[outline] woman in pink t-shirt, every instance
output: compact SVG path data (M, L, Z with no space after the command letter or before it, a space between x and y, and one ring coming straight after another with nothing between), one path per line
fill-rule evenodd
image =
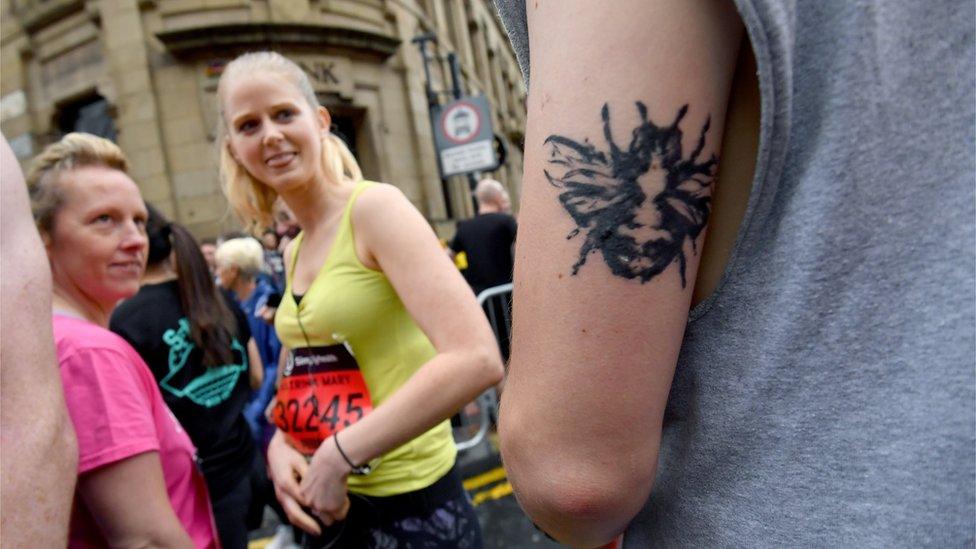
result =
M147 212L137 186L126 173L127 163L120 149L113 142L90 135L72 132L34 158L27 177L33 213L48 255L53 277L54 336L66 400L79 443L79 472L69 535L70 547L135 546L185 547L216 547L216 538L205 483L195 464L195 447L164 403L153 377L143 360L124 340L107 330L110 315L118 301L136 294L145 266L147 246L145 227Z

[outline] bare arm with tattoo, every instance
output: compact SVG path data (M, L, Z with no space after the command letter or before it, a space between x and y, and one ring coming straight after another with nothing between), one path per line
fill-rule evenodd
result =
M516 250L513 351L499 422L503 456L518 499L534 521L560 541L581 547L606 543L622 531L647 500L655 477L663 414L687 318L709 214L730 85L742 31L740 21L730 2L707 0L628 0L609 4L580 1L528 1L527 10L531 58L531 78L520 233Z

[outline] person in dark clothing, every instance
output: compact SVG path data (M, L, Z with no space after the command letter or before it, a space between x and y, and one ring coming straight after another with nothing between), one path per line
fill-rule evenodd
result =
M148 267L139 292L116 308L108 326L132 345L147 363L161 390L165 402L187 432L198 451L198 460L209 490L219 537L224 548L246 548L249 525L256 527L260 517L251 514L253 495L265 477L265 468L243 412L253 386L260 386L262 365L246 318L230 297L217 289L198 245L185 227L167 221L155 208L147 205L149 213L146 230L149 241Z
M466 266L461 272L476 295L489 288L512 282L514 257L513 252L517 226L516 220L510 213L510 200L507 192L500 182L492 179L482 179L476 187L475 194L478 204L478 214L473 218L458 223L455 235L448 246L453 257L464 253ZM511 313L510 294L505 294L487 301L482 305L496 335L503 359L507 362L509 355L509 336Z
M509 213L510 203L507 193L500 182L490 179L484 179L478 183L475 193L478 203L478 214L473 218L458 222L456 233L449 246L453 254L466 254L467 267L461 271L476 294L488 288L507 283L512 282L513 258L512 250L514 244L517 226L515 218Z

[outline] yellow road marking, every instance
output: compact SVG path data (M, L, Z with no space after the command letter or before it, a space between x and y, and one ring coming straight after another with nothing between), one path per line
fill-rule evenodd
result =
M498 467L489 471L463 481L463 486L465 490L470 491L485 486L489 484L506 478L504 467Z
M264 549L267 544L274 538L271 537L262 538L249 541L248 545L248 549Z
M488 500L496 500L511 494L513 490L511 484L507 481L504 482L484 491L476 493L472 498L472 505L476 506Z

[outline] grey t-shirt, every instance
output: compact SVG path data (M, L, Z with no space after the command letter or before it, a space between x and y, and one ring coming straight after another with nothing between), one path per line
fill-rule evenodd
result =
M692 310L665 415L658 474L652 495L625 534L625 547L973 546L976 527L976 367L976 274L974 114L974 5L972 1L844 0L815 1L735 0L756 55L762 99L761 138L749 206L723 279L713 296ZM527 79L528 45L523 1L495 0Z

